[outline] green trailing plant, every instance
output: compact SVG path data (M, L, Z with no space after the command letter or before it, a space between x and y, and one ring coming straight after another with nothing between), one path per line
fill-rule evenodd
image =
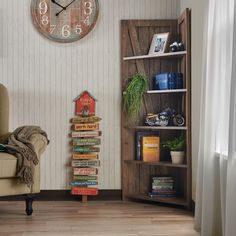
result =
M163 143L162 146L169 149L171 151L184 151L185 145L186 144L185 139L182 134L181 136L172 140L169 140Z
M142 100L144 93L147 91L148 87L148 79L144 76L140 74L135 74L130 78L128 83L123 93L123 107L124 111L129 119L132 121L137 121L141 108Z

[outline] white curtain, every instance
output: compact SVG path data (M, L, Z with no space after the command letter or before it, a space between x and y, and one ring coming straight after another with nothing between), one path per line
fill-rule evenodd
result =
M201 108L200 134L198 167L197 188L195 222L195 228L201 232L201 236L236 236L236 158L235 154L236 148L236 70L236 13L234 0L206 0L205 3L206 14L204 36L204 67L202 85Z

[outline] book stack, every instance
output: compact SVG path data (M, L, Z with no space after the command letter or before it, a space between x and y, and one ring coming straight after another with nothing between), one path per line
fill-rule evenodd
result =
M176 193L174 181L173 177L169 176L164 176L166 177L160 176L158 177L152 177L152 189L150 193L149 191L149 197L166 198L176 197Z
M70 184L71 186L71 195L82 195L82 201L86 203L88 195L98 195L98 167L100 166L100 162L98 156L100 149L98 146L101 144L100 135L101 137L101 131L99 131L101 118L95 116L96 100L88 91L83 91L79 96L74 99L75 105L75 116L72 120L71 132L72 144L72 159L71 163L73 170L73 179Z

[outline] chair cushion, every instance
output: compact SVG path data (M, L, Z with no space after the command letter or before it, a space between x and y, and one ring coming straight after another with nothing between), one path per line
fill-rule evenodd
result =
M16 169L17 161L16 157L7 153L1 152L0 153L0 179L3 178L12 178L16 176Z

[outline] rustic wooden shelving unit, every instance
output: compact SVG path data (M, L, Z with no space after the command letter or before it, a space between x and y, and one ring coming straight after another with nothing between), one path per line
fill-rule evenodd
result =
M121 26L122 35L121 46L121 67L122 89L124 90L128 80L133 74L138 73L145 75L151 80L149 84L150 90L144 95L144 103L140 117L140 122L136 125L132 127L127 123L127 119L123 113L122 115L122 190L124 200L140 200L181 206L190 209L191 207L191 77L190 16L190 10L187 8L178 20L123 20ZM166 140L184 134L186 138L185 163L178 165L171 164L170 157L161 149L161 162L144 162L135 160L135 130L159 130L161 141ZM165 127L153 127L144 125L145 117L147 113L158 113L164 109L167 103L169 107L176 109L178 113L182 112L185 115L186 123L184 127L169 126ZM179 52L147 55L153 35L154 33L170 32L172 42L176 35L180 36L185 47L185 51ZM177 196L174 198L150 198L147 194L150 190L150 175L171 175L176 179ZM154 75L163 72L171 72L182 72L184 76L184 89L172 90L164 90L162 91L152 90L152 79Z

